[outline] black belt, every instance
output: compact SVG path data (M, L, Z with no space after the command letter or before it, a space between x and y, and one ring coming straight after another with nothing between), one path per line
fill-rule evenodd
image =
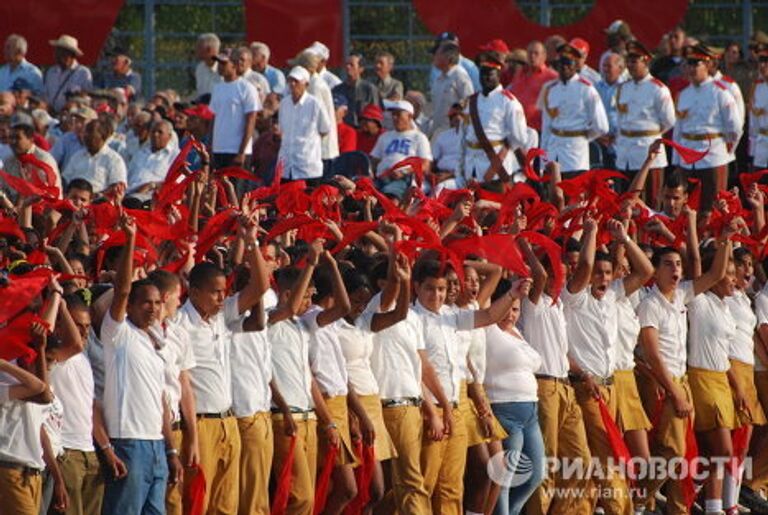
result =
M199 419L223 419L235 416L234 415L233 410L229 409L222 412L210 413L199 413L195 416Z
M38 476L42 474L43 470L27 466L19 463L6 461L0 461L0 468L11 469L21 471L25 475Z
M543 380L554 381L566 385L570 385L570 380L566 377L558 377L550 375L542 374L535 374L536 380Z

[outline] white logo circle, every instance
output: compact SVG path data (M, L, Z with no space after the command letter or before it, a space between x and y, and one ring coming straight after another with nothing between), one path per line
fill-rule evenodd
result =
M508 488L512 488L526 483L532 474L533 470L533 464L530 458L520 451L501 451L492 456L487 463L487 471L489 478L499 485Z

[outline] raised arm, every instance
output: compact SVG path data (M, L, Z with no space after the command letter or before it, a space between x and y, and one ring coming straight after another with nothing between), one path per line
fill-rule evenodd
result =
M592 218L585 218L583 223L584 229L578 263L573 275L567 284L568 292L574 294L580 292L590 284L593 269L595 260L597 228L597 224Z
M320 254L323 252L323 239L317 239L310 245L305 267L296 283L291 289L291 295L287 305L271 311L268 318L268 324L274 324L278 322L295 316L299 310L307 289L311 281L313 273L318 262Z
M411 291L411 272L410 265L407 258L403 254L399 254L393 259L396 263L396 271L394 276L388 280L399 285L397 302L394 309L386 312L375 313L372 318L371 323L371 331L378 332L392 326L406 318L410 307Z
M517 240L532 274L532 282L528 298L535 305L537 305L545 289L548 278L546 270L540 261L536 256L527 240L520 238Z
M522 299L529 294L532 280L525 278L519 279L513 283L507 294L500 297L487 308L478 310L474 312L474 327L479 328L488 326L497 322L506 316L510 309L515 299Z
M477 301L480 308L486 307L502 276L503 270L501 266L492 263L477 261L465 261L465 264L472 267L477 271L478 275L483 275L484 279L481 283L477 297Z
M725 234L725 239L720 238L717 242L717 249L714 260L709 270L700 276L693 279L694 294L697 295L708 290L725 277L727 265L729 259L732 253L732 244Z
M122 214L120 221L120 225L126 237L126 243L123 248L118 263L114 292L110 307L110 314L115 321L120 322L125 318L130 291L133 273L133 256L135 247L136 229L136 224L132 217Z
M332 281L332 286L333 306L320 312L317 317L317 323L319 327L324 327L344 317L351 310L351 304L340 272L336 261L327 249L322 255L327 265L331 269Z
M660 139L656 139L650 146L648 150L648 154L640 169L633 179L628 188L628 192L633 193L637 196L641 194L645 189L649 172L656 157L662 150L663 143Z
M255 306L262 298L264 294L269 288L269 279L266 265L257 241L256 237L258 226L255 222L251 221L245 228L244 242L245 246L245 256L250 268L250 275L248 283L240 292L238 298L238 309L241 314Z
M1 358L0 359L0 372L4 373L16 379L19 383L9 386L9 396L10 400L23 400L43 393L47 388L46 384L35 375Z
M629 296L643 286L653 275L654 269L650 261L640 247L628 236L624 224L618 220L608 220L608 228L614 239L621 243L629 261L631 266L631 273L623 280L625 295Z

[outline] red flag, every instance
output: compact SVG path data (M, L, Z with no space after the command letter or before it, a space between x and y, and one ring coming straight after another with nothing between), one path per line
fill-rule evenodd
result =
M26 241L26 235L21 229L18 223L14 219L4 217L0 219L0 235L11 236L16 238L22 241Z
M684 458L687 465L688 473L682 480L682 488L686 503L689 508L692 506L696 496L696 491L694 481L694 477L697 472L697 468L698 448L692 419L689 415L687 419L686 438L686 450Z
M317 481L313 511L313 515L319 515L324 510L329 490L331 475L336 461L336 457L340 449L335 446L330 446L327 451L324 460L320 475Z
M708 154L709 148L705 151L698 151L684 146L669 139L662 138L663 143L677 151L682 160L687 164L692 164L702 159Z
M36 314L28 311L18 316L4 327L0 329L0 358L6 360L22 359L29 362L34 360L37 355L36 351L29 346L32 339L30 330L32 323L36 322L47 326L46 322Z
M627 464L630 463L631 455L627 447L620 429L619 429L602 397L598 397L597 401L599 408L602 421L605 428L608 440L611 446L612 452L615 458L621 463Z
M33 166L43 171L45 175L45 181L40 180L39 176L35 173L30 174L32 180L36 185L44 188L46 187L53 187L57 193L59 188L55 188L57 180L57 175L52 166L39 159L32 153L19 156L18 159L21 163L27 166ZM58 193L54 196L58 197Z
M201 467L197 464L194 475L185 474L185 479L183 483L183 509L184 515L203 515L204 511L205 496L207 488L206 479Z
M542 183L550 180L551 176L547 175L540 176L533 168L533 162L536 157L546 157L546 151L539 148L530 148L526 154L523 170L524 174L528 180L535 182Z
M218 239L223 235L229 234L235 227L237 223L236 211L230 208L219 212L209 219L203 229L198 236L196 262L200 262L204 259L206 254L213 246Z
M332 254L336 254L369 232L377 229L379 225L377 222L351 222L346 224L345 224L342 230L344 236L343 240L337 243L331 251Z
M362 464L355 471L355 475L358 493L354 500L349 504L345 510L345 515L361 515L368 504L370 500L370 488L376 464L375 449L374 445L364 445L361 439L356 445L356 452Z
M390 168L384 171L379 175L382 179L394 174L397 171L406 168L410 168L414 175L416 184L418 188L422 188L424 176L423 165L423 159L417 156L413 156L404 159L396 163Z
M54 198L59 195L55 195L45 187L38 186L26 180L9 174L4 171L0 170L0 177L3 178L10 188L14 189L21 197L36 196ZM57 191L59 189L53 188Z
M732 477L737 478L739 477L738 470L742 463L748 449L749 439L749 432L750 426L746 424L731 431L731 435L733 452L733 456L731 462L731 472Z
M467 255L478 254L485 258L490 262L497 264L519 276L526 277L530 276L530 272L524 261L514 236L509 234L492 234L483 236L475 236L446 243L446 247L456 252L463 261Z
M278 478L276 487L271 506L271 515L284 515L286 511L292 485L292 469L294 462L295 450L297 438L294 434L291 438L289 449Z
M740 173L739 176L740 183L744 191L747 191L751 185L758 182L763 176L768 175L768 169L764 169L756 172L750 173Z
M238 179L252 180L256 179L256 176L244 169L240 167L234 166L223 168L217 170L213 172L213 176L217 178L221 177L240 178Z
M37 269L27 274L20 276L9 275L6 285L0 286L0 323L3 323L10 319L29 306L32 302L43 290L49 283L51 279L51 270L42 268L44 269Z

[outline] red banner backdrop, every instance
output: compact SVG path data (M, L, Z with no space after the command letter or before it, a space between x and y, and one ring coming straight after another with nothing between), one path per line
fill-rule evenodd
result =
M427 28L434 33L450 30L459 34L465 55L472 56L479 45L493 38L503 38L511 47L524 46L532 39L542 39L556 33L571 37L579 36L591 42L593 59L605 48L605 28L616 19L626 20L639 40L652 47L658 43L662 35L683 19L689 0L665 0L663 9L648 9L647 3L635 0L596 0L593 9L585 16L572 24L556 27L545 27L526 18L513 0L486 0L480 3L463 0L413 0L416 9ZM77 38L84 53L82 61L88 64L95 62L125 0L1 0L0 5L0 39L14 32L25 36L30 43L28 60L41 64L51 64L54 56L47 42L65 32ZM244 0L248 40L263 40L272 48L272 62L280 68L299 50L319 39L330 48L332 65L340 65L343 51L343 17L341 0Z

